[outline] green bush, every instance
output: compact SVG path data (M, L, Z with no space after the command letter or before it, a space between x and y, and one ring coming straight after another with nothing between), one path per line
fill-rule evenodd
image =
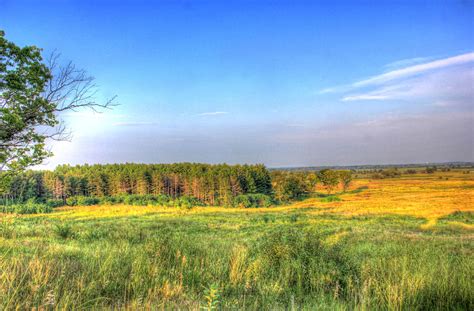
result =
M196 198L195 197L187 196L182 196L175 200L174 201L174 206L177 207L189 209L194 207L197 206L204 206L204 204Z
M0 206L0 212L5 213L26 214L30 214L49 213L53 211L52 207L49 206L45 204L31 203L27 203L23 204L19 204L9 205Z
M116 197L115 201L121 203L129 205L140 206L146 206L150 205L155 206L174 206L170 203L173 201L171 197L166 195L154 195L149 194L145 195L131 195Z
M66 200L66 204L69 206L76 206L77 204L77 197L68 197Z
M95 197L79 196L76 197L76 205L81 206L87 206L96 205L100 203L100 199Z
M47 205L52 208L60 207L65 205L63 200L52 199L48 199L47 201L46 199L46 205ZM66 200L66 204L69 205L67 202Z
M74 234L74 233L71 226L67 223L63 223L65 224L59 224L55 226L54 231L58 237L65 239L72 237Z
M271 197L267 195L261 194L244 194L246 195L242 195L236 196L233 200L232 205L233 207L246 208L270 207L274 203Z
M252 207L252 203L248 195L238 195L240 196L236 196L233 201L233 207L245 208L249 208Z

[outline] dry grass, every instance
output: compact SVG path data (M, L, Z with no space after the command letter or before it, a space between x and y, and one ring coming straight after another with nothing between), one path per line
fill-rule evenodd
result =
M209 207L186 209L118 205L58 208L52 214L24 215L0 215L0 305L0 309L112 309L199 309L209 288L216 285L221 298L220 305L225 309L287 309L293 306L303 309L345 310L378 308L391 310L414 309L444 310L452 308L465 309L474 306L472 274L473 270L474 240L472 219L474 188L474 180L469 173L449 172L381 180L357 180L346 194L337 193L341 201L323 202L321 195L285 206L244 209Z
M435 225L438 219L456 212L474 212L474 178L466 179L460 174L463 178L452 179L457 177L450 173L451 179L447 180L440 180L436 175L429 179L394 179L372 180L357 180L346 194L342 195L342 201L325 203L316 198L309 199L295 204L291 207L297 208L317 206L323 208L311 212L315 214L330 213L349 216L370 215L385 215L389 214L410 216L426 219L426 223L421 226L426 229ZM467 224L462 224L463 228L473 230L474 226ZM357 193L350 193L360 187L369 187Z

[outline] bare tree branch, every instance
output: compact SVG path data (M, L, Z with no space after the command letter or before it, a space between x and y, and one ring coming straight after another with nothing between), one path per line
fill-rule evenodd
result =
M115 103L116 95L102 103L96 101L96 97L98 90L98 86L94 83L95 78L88 75L86 71L82 69L78 69L71 61L62 66L59 61L61 55L55 51L47 59L47 65L53 77L49 80L44 97L54 106L48 113L59 113L67 111L76 111L82 109L89 109L97 113L101 113L105 109L110 109L118 105ZM55 128L53 133L46 136L54 140L70 140L71 134L65 132L66 128L62 122Z

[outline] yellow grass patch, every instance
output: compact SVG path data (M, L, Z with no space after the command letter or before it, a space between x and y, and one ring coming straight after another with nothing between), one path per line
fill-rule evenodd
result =
M169 207L114 205L71 207L58 208L56 213L45 215L31 215L22 217L44 217L84 219L155 215L159 214L164 217L175 217L181 215L193 215L221 213L227 214L240 213L253 214L278 212L279 213L291 213L303 208L316 208L307 212L311 214L333 213L347 216L370 215L384 215L388 214L413 216L426 219L426 223L420 226L424 229L428 229L436 225L438 219L458 211L474 211L473 201L474 193L474 178L469 175L455 174L450 173L449 180L434 178L419 177L376 180L356 180L347 194L338 194L342 201L338 202L323 202L318 198L312 198L289 205L267 208L254 208L244 209L216 207L201 207L188 210ZM472 225L453 222L453 225L461 226L466 229L472 229ZM360 187L368 188L355 193L350 192Z
M412 216L427 219L427 223L422 226L428 228L436 224L437 219L448 215L458 211L474 211L473 201L474 191L474 180L415 180L393 179L387 179L383 180L362 180L357 182L356 187L365 184L369 188L358 193L342 195L342 202L319 203L317 199L312 199L295 205L303 207L315 206L326 207L324 211L318 210L313 213L335 213L345 215L370 215L391 214Z

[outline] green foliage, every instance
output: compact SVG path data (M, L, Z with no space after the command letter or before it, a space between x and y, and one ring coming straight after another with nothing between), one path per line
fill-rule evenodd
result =
M77 199L77 205L83 206L87 206L96 205L100 203L100 199L95 197L78 196Z
M50 213L54 210L49 206L45 204L41 204L28 202L28 203L21 204L5 205L0 205L0 213L5 213L26 214L31 214Z
M64 200L51 199L47 199L45 204L52 208L55 208L60 207L64 205Z
M11 174L32 165L38 164L50 154L45 148L45 141L48 135L38 132L37 127L52 127L59 124L54 114L55 104L47 100L43 95L46 86L51 77L50 71L42 62L41 50L34 46L27 46L22 48L5 39L5 33L0 30L0 96L3 100L0 110L0 169L4 170L8 169ZM6 174L2 174L0 178L6 178Z
M200 206L204 206L204 204L196 198L189 196L182 196L169 203L173 204L175 208L176 207L187 209L190 209L194 207Z
M339 175L340 181L342 185L343 191L346 192L350 185L352 181L352 172L347 170L343 171L339 171Z
M112 106L113 99L103 104L98 104L94 102L95 86L93 82L94 78L87 76L85 71L77 68L70 62L63 67L58 61L59 54L54 54L44 63L41 49L34 46L19 47L14 43L6 40L4 31L0 31L0 96L1 100L0 113L0 171L4 171L0 176L0 193L4 193L8 189L13 177L26 168L40 163L51 154L46 147L46 141L51 138L58 140L66 138L58 116L59 112L72 111L82 108L106 108Z
M70 238L74 236L74 232L71 225L67 223L62 223L64 224L58 224L54 227L54 231L55 233L59 238L66 239Z
M233 200L232 207L246 208L269 207L274 203L271 197L267 195L261 194L248 194L244 195L240 195L234 198Z
M388 168L390 169L379 170L371 175L371 179L375 179L396 178L401 176L401 172L396 168Z
M325 187L328 194L331 194L336 187L338 185L340 176L338 172L329 169L325 169L318 172L318 176L319 180L323 185Z
M81 204L78 200L82 197L92 197L99 198L103 203L110 204L123 203L133 205L162 205L167 202L182 197L196 198L197 202L192 202L188 199L178 200L176 205L197 205L202 203L208 205L232 205L233 199L239 195L252 194L272 195L271 177L267 169L262 165L215 165L188 163L150 165L142 164L86 165L73 167L66 165L57 167L54 171L35 172L29 171L13 177L6 195L17 201L22 202L30 198L66 200L68 205L89 205L94 203L85 202Z
M99 204L101 201L100 199L96 197L78 196L73 196L75 197L70 197L66 199L66 204L70 206L90 206Z
M272 179L274 184L275 198L280 201L287 202L293 200L297 200L302 198L314 188L316 183L313 178L308 178L308 175L303 173L273 172Z
M220 296L219 291L219 286L216 284L212 284L212 285L205 289L204 295L205 303L205 304L201 306L201 309L204 310L210 311L217 310L218 308Z

